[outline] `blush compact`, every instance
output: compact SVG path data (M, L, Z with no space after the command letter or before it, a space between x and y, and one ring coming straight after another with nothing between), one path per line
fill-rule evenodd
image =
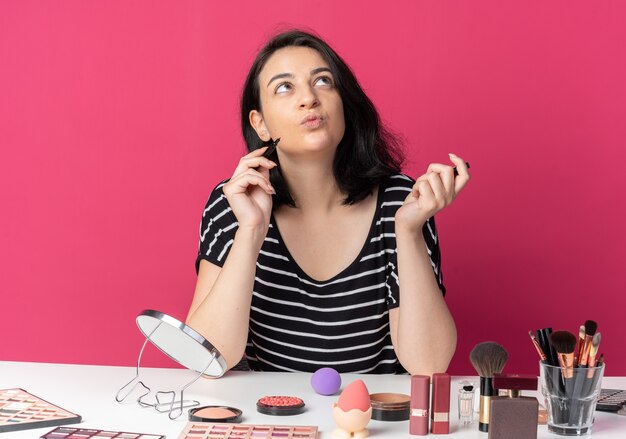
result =
M410 396L405 394L393 393L377 393L373 394L370 394L370 402L372 409L372 419L382 421L402 421L409 420L410 414Z
M189 421L202 422L238 423L240 423L242 419L242 411L236 408L225 406L204 406L189 410Z
M257 411L263 414L277 416L285 416L302 414L305 404L303 400L297 397L289 396L266 396L261 398L257 402Z

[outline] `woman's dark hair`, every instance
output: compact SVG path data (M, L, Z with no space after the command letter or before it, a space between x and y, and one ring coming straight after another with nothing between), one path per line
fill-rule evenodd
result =
M266 145L258 136L249 121L249 113L253 110L261 111L259 75L271 55L279 49L291 46L312 48L317 51L328 64L333 75L336 86L343 103L345 124L344 136L338 146L334 160L333 169L334 175L340 190L347 194L343 204L351 204L361 201L372 192L373 188L389 176L399 172L404 158L396 138L384 127L373 104L363 91L351 70L338 54L317 36L298 30L291 30L275 36L263 47L252 64L244 85L241 101L241 121L243 136L249 152ZM280 167L270 170L270 181L276 191L273 205L274 209L284 203L295 208L295 202L288 190L287 185L280 171ZM275 152L271 159L277 162L277 157Z

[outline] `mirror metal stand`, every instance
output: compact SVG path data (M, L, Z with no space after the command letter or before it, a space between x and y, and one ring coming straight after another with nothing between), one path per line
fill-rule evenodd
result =
M200 405L199 401L193 400L184 400L184 391L201 377L207 370L215 358L216 352L212 352L212 357L204 369L200 372L189 382L180 389L180 399L177 400L177 391L157 391L154 396L154 402L147 402L143 400L153 392L140 378L140 364L143 353L147 343L163 322L159 322L159 324L148 334L141 348L137 361L135 377L129 382L119 389L114 399L119 403L123 402L138 386L143 387L143 391L135 401L142 407L152 407L160 413L168 413L168 417L173 420L178 418L182 414L184 409ZM161 397L168 398L162 402ZM123 391L129 387L128 391Z

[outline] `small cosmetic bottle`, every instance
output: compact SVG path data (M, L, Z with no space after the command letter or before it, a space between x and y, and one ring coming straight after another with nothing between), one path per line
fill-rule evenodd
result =
M537 439L538 413L538 402L536 398L521 396L521 390L537 390L538 378L533 375L495 374L493 378L493 385L495 389L508 389L508 396L491 397L491 405L490 409L491 415L488 439L494 439L504 438L511 439Z
M411 376L410 420L409 425L409 433L412 435L428 435L429 414L430 392L430 376L418 375Z
M462 381L459 383L458 396L458 407L459 421L464 425L468 425L473 422L473 418L475 394L476 386L469 381Z
M433 385L431 415L431 434L449 434L449 422L450 398L451 376L446 373L435 373L432 375Z

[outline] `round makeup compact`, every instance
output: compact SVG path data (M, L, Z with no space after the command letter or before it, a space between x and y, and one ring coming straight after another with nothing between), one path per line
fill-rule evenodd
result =
M209 422L232 423L241 423L242 410L236 408L224 406L204 406L189 410L189 420L197 422Z
M257 402L257 411L262 414L278 416L284 416L301 414L304 410L305 403L302 399L291 396L266 396L261 398Z
M370 401L372 409L372 419L382 421L400 421L409 420L410 414L410 396L405 394L393 393L376 393L370 395Z

